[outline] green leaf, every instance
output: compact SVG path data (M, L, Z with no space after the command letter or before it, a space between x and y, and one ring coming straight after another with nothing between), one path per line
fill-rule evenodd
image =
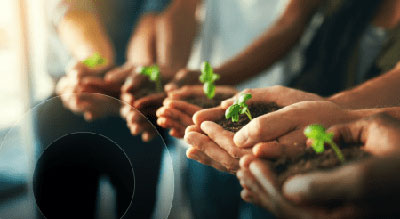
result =
M249 109L246 107L241 107L240 111L240 115L241 114L247 113L245 112Z
M100 54L96 52L89 57L84 60L83 63L85 65L89 68L95 68L104 64L108 61L100 55Z
M220 78L221 77L217 74L213 74L211 77L211 82L214 82Z
M312 148L317 152L315 153L320 153L324 152L324 143L326 143L322 140L313 140L312 143Z
M202 63L202 66L201 70L203 74L208 75L212 75L213 73L213 71L210 64L208 63L210 62L205 61Z
M232 117L232 121L234 122L238 122L239 120L239 115L238 114L234 114Z
M151 65L153 66L141 67L137 68L136 71L137 72L140 74L147 76L152 81L157 81L160 77L160 70L158 66L156 65Z
M248 93L241 93L238 99L238 102L239 104L244 103L248 100L252 98L252 94Z
M225 118L227 119L232 118L234 115L238 115L239 109L240 111L240 106L236 104L234 104L230 106L225 112Z
M211 84L213 83L207 82L205 84L204 82L203 90L204 88L204 92L209 99L212 99L214 97L215 93L215 85Z

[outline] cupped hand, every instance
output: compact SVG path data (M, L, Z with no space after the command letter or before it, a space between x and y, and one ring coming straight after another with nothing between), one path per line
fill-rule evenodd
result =
M170 134L175 137L182 138L184 135L186 127L194 124L192 118L194 114L203 108L196 105L192 104L187 101L187 98L204 97L203 85L186 85L178 89L168 93L168 97L164 100L163 107L157 110L157 124L165 128L170 128ZM233 95L237 92L233 87L227 86L216 86L216 94L224 94Z
M115 93L119 92L120 85L105 82L102 75L106 72L107 68L105 67L93 69L88 68L81 62L76 62L75 64L71 65L67 71L66 76L62 77L58 83L56 88L56 92L60 97L65 107L78 114L83 114L86 120L91 120L107 116L111 114L117 114L119 105L112 97L119 96ZM96 95L93 93L99 93ZM104 94L106 95L99 95Z
M235 146L233 142L233 133L224 129L216 123L209 121L205 121L200 126L194 125L187 128L184 138L190 147L187 152L187 157L196 160L201 163L212 166L219 170L231 173L235 173L239 167L239 158L247 154L251 154L251 151L247 149L241 149Z
M166 94L162 92L152 93L144 95L139 93L148 85L148 79L144 76L136 73L132 73L126 80L121 90L121 99L124 103L120 110L120 115L125 119L130 130L133 135L137 135L141 134L143 141L150 141L156 134L156 129L150 122L155 122L156 118L156 110L161 106Z
M247 103L256 102L274 102L281 107L285 107L298 102L305 101L323 101L324 98L312 93L304 92L296 89L290 88L284 86L276 85L277 86L266 87L264 88L246 89L239 93L233 97L225 101L221 102L221 107L225 109L232 105L237 98L243 93L248 93L252 94L252 98Z
M372 116L358 120L354 122L332 126L327 131L334 134L334 139L336 142L351 143L360 143L363 145L363 149L368 151L375 155L381 156L384 155L388 155L400 149L400 121L393 118L385 114L377 114Z
M350 188L355 188L352 186L347 185L354 183L359 185L357 180L358 174L350 174L356 169L348 167L344 167L350 169L342 169L337 172L315 177L325 183L330 183L327 185L309 184L309 178L303 178L299 180L290 182L291 185L284 184L284 195L276 182L276 176L271 167L268 161L250 155L246 155L240 161L240 169L236 174L243 188L240 196L246 201L258 205L266 209L270 212L281 218L358 218L362 218L366 215L363 208L352 203L348 203L334 207L321 205L340 198L344 198L351 195L351 190L348 194ZM289 186L297 186L296 194L298 195L299 191L308 193L312 190L312 195L317 195L321 198L319 203L307 204L295 202L291 199L288 200L287 191L291 192ZM357 188L353 193L358 192ZM311 176L306 174L305 176Z

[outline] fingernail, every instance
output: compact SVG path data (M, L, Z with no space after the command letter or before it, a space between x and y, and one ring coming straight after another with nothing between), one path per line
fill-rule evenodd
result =
M307 178L297 176L285 182L283 186L283 191L285 195L286 196L292 200L295 201L300 201L305 193L307 193L309 186L309 180L307 180Z
M246 140L245 136L240 133L240 131L234 135L234 143L238 146L243 146L246 141Z

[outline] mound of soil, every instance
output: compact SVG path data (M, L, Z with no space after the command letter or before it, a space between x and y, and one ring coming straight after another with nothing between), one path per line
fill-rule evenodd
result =
M274 161L272 166L274 170L277 175L277 181L281 187L283 183L287 178L296 174L308 173L317 170L326 170L331 169L338 166L343 165L337 157L335 153L329 146L325 146L326 150L322 153L318 154L310 147L306 149L303 153L298 156L294 158L287 158L283 157L278 159ZM370 157L371 155L370 153L361 149L360 145L351 145L346 145L340 148L345 158L345 164L352 162L361 160Z
M256 118L260 116L277 110L281 108L277 104L272 102L268 103L262 102L253 102L253 103L249 105L249 109L253 118ZM235 133L241 129L244 126L250 122L249 118L244 114L239 115L239 120L238 122L234 122L233 123L231 119L225 119L227 118L223 117L219 120L216 121L217 124L221 125L224 129L232 132Z
M146 80L145 84L142 86L144 87L134 93L135 99L139 99L143 97L148 96L150 94L156 93L160 93L160 92L156 90L156 84L153 82L149 80ZM164 86L164 83L162 83L162 86Z

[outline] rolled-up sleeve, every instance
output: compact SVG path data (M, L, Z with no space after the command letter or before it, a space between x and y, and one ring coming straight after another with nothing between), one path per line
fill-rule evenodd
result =
M154 12L158 13L163 11L170 3L173 0L145 0L145 3L143 12L145 13Z

